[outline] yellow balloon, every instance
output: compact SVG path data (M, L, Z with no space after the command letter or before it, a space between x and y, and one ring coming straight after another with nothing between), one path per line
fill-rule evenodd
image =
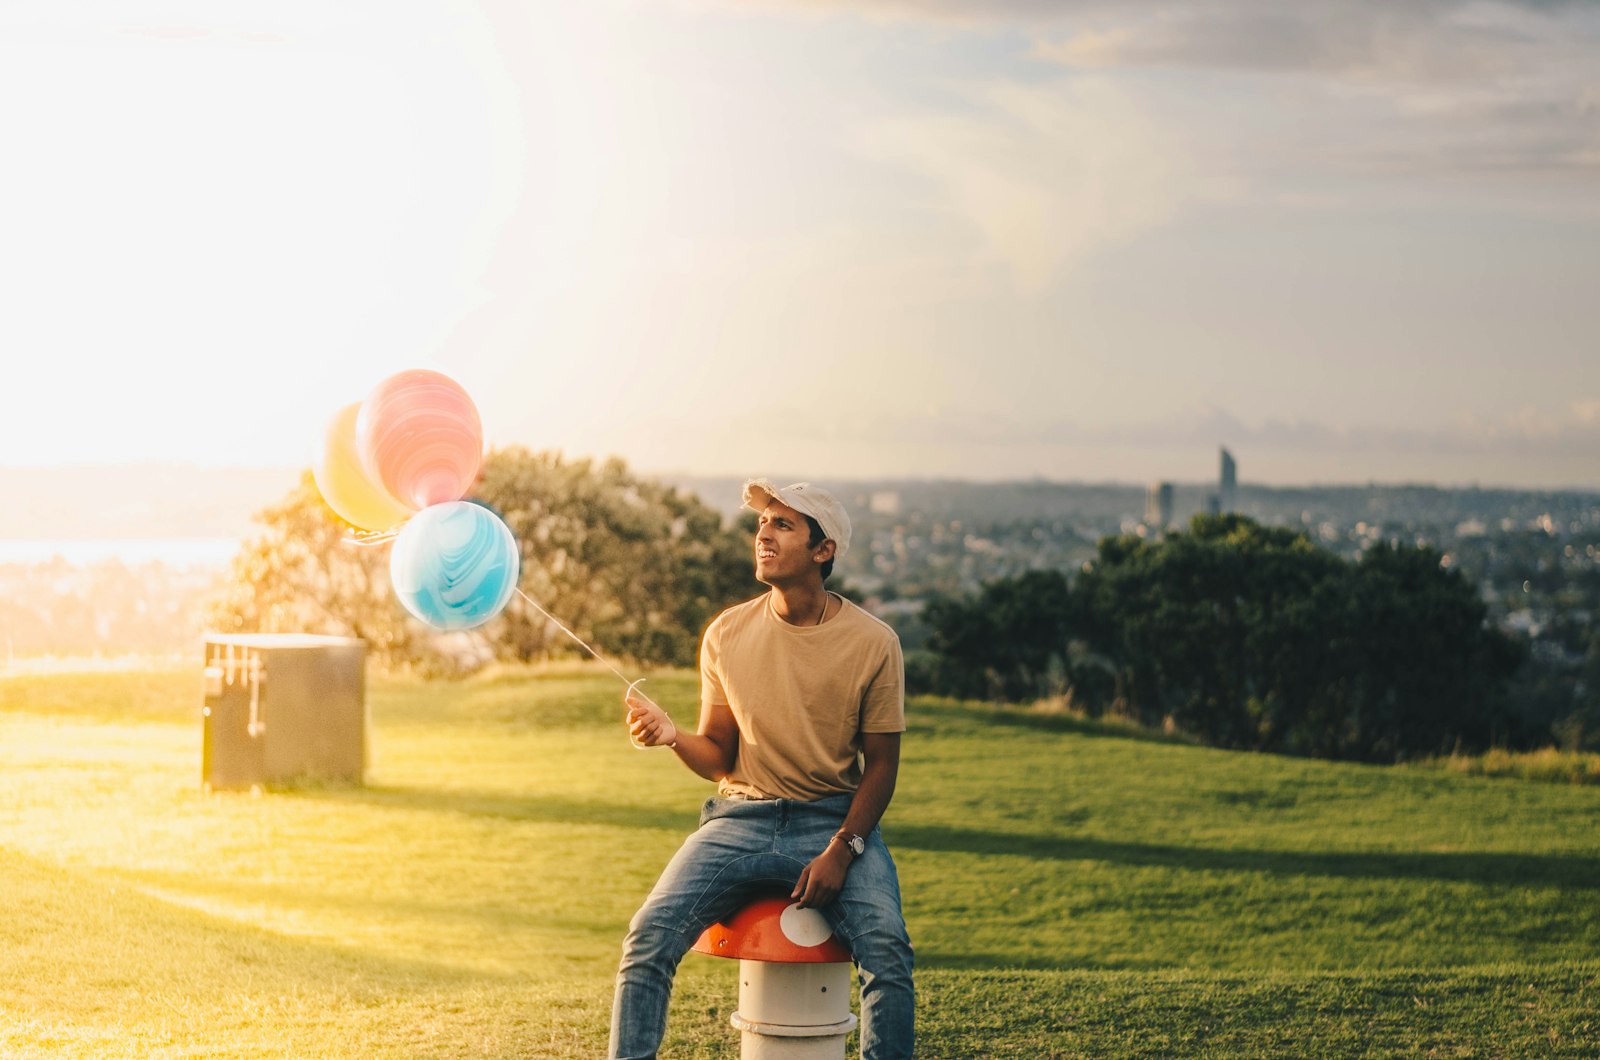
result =
M368 475L362 464L356 442L356 423L362 402L354 402L342 408L329 420L313 469L315 482L325 501L342 520L362 530L380 531L390 529L405 521L414 512Z

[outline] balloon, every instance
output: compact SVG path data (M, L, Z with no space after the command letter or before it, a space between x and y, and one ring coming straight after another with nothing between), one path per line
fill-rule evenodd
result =
M377 385L361 405L356 431L358 450L369 475L402 502L419 509L465 497L475 482L482 460L483 438L479 414L467 391L449 377L430 370L417 369L400 372Z
M518 583L520 562L516 543L507 525L489 509L471 502L452 501L424 508L405 525L393 543L390 564L391 581L399 600L413 616L440 630L463 630L485 623L504 609Z
M413 512L367 474L356 447L356 423L361 404L357 402L343 407L329 420L313 468L315 482L326 503L344 521L362 530L386 530L404 521Z

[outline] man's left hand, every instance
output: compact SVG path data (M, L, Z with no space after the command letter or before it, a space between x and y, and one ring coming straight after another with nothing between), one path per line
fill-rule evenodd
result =
M834 840L802 870L791 896L803 908L820 908L832 902L841 891L853 857L843 842Z

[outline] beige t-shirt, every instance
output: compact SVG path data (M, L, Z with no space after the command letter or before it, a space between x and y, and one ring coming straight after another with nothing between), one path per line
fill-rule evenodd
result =
M736 718L741 740L732 772L719 783L719 794L809 800L856 790L861 780L861 732L904 732L904 670L900 643L891 627L845 599L838 614L818 626L798 627L786 623L772 610L771 592L721 612L705 631L700 652L702 706L728 705Z

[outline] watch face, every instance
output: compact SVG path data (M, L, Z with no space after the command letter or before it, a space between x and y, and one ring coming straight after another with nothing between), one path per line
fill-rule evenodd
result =
M865 844L863 839L858 836L853 836L848 840L848 844L854 856L859 856L864 852Z

